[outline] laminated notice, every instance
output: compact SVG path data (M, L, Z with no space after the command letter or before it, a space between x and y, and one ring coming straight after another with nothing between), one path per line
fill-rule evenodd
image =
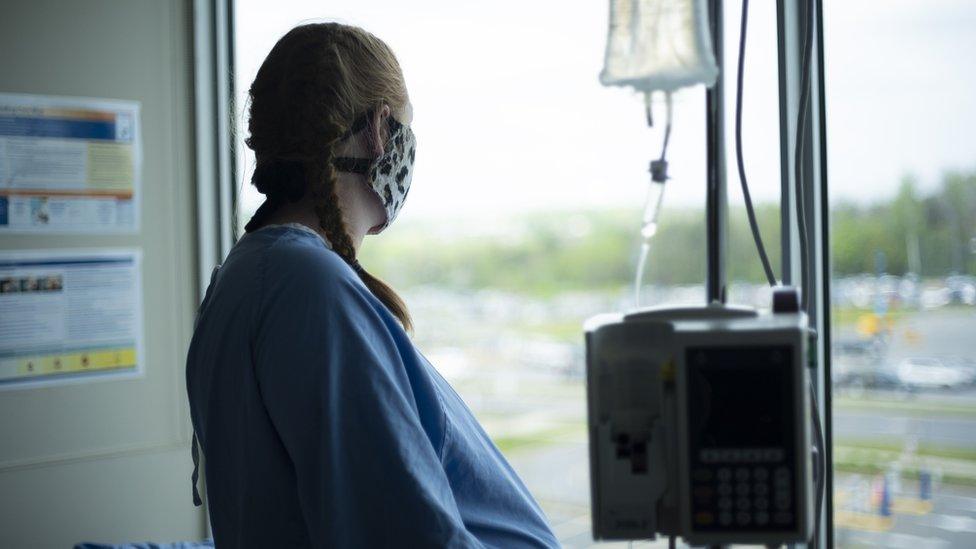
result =
M138 249L105 249L101 250L28 250L0 252L0 388L31 386L100 379L139 376L143 370L142 345L141 255Z
M95 233L136 233L139 228L139 193L141 186L140 106L138 102L103 99L90 99L11 94L0 94L0 232Z

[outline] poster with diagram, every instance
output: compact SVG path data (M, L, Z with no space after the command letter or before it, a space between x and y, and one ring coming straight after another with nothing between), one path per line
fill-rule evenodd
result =
M140 106L138 102L106 99L93 99L0 93L0 233L136 233L139 229L139 194L141 186L141 158Z
M0 389L54 384L141 375L144 366L143 351L141 272L141 254L139 249L105 249L101 250L33 250L0 252Z

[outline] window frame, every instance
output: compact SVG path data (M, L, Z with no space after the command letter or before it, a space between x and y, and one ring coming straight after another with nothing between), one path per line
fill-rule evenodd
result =
M809 95L803 137L805 147L800 161L801 179L805 184L803 190L803 214L808 243L806 261L808 277L806 292L808 296L806 313L817 336L814 341L814 362L811 366L811 374L824 436L824 454L825 471L823 501L820 511L821 518L816 538L818 547L834 547L832 425L831 350L829 215L823 49L822 0L813 0L812 15L805 0L777 0L777 35L779 62L780 108L781 206L781 229L784 236L781 240L783 284L799 285L802 279L800 249L796 210L795 161L796 124L801 90L803 33L809 23L813 32L810 60Z
M199 300L203 299L213 268L218 265L229 252L235 241L237 198L235 190L234 105L234 37L233 18L234 0L193 0L194 104L198 263L197 283Z

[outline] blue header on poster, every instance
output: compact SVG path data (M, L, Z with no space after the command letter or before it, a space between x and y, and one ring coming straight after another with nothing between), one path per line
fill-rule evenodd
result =
M66 138L116 141L116 125L114 121L69 119L0 116L0 136L19 137L33 137Z

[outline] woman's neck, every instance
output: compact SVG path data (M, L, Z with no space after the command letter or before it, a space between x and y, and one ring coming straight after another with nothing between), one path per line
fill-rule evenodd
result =
M321 227L318 217L311 202L303 199L297 202L283 205L270 215L267 224L275 224L298 223L308 227L323 237L327 243L332 241ZM357 254L368 228L361 227L344 216L344 223L349 237Z

